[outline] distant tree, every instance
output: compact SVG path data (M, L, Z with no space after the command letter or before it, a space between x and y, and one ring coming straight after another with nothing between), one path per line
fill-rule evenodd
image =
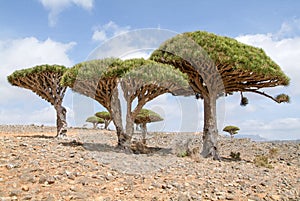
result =
M144 109L144 108L140 110L140 111L136 117L134 123L140 125L142 130L142 143L145 144L146 144L147 127L146 124L149 123L161 121L164 119L158 114L156 113L155 112L148 109Z
M159 62L172 65L188 75L190 87L194 90L197 98L203 99L204 111L203 144L201 154L204 157L212 157L219 160L218 149L218 138L216 104L218 97L225 95L230 95L238 91L242 95L241 105L247 105L248 99L243 96L243 92L252 92L267 97L278 103L289 101L289 97L284 94L274 97L260 90L263 88L281 86L287 86L290 80L276 63L261 49L241 43L232 38L215 35L215 34L202 31L196 31L179 34L163 43L159 48L152 53L149 59Z
M105 122L104 119L100 118L96 116L90 116L92 117L88 117L86 120L86 122L92 123L93 124L93 128L96 129L98 125L104 123Z
M10 84L20 87L28 89L35 93L43 99L47 101L52 105L53 105L56 111L57 117L57 137L61 137L66 136L67 129L66 114L66 109L62 105L63 100L67 86L61 86L60 83L63 74L66 72L67 68L63 66L59 65L40 65L30 68L16 71L12 74L7 77Z
M95 116L103 119L104 121L104 129L106 129L107 131L108 127L108 126L112 120L110 113L106 111L100 111L102 112L97 112L95 115Z
M231 126L227 126L222 130L229 133L231 137L232 139L234 135L237 134L240 129L238 127L234 126L233 126L229 125Z

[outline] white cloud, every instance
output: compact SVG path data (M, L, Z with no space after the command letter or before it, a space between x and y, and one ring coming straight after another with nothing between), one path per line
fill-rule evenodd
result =
M262 48L274 61L280 65L282 69L291 79L291 83L289 88L293 95L300 95L300 88L297 86L300 86L300 76L299 78L300 72L299 64L300 52L300 36L292 38L285 38L278 40L273 36L276 34L257 34L255 35L246 35L237 37L236 39L244 43Z
M227 116L225 120L226 124L231 124L239 126L241 129L240 133L257 135L270 139L299 139L300 121L299 115L296 111L299 109L300 99L300 73L299 65L300 51L300 34L298 33L299 29L300 21L295 20L290 23L287 22L283 23L281 29L276 33L245 35L240 36L236 38L238 41L261 48L277 63L281 66L282 70L292 79L290 85L286 88L278 87L271 89L261 89L271 94L276 95L279 93L288 93L291 97L292 103L279 105L268 99L262 96L246 93L245 95L249 100L249 104L245 107L239 106L240 98L238 94L227 98L226 110Z
M39 0L45 8L49 10L49 12L50 12L48 17L50 26L55 26L57 21L58 15L65 9L73 5L75 5L79 7L82 7L83 9L90 10L92 9L94 4L94 0Z
M30 91L18 87L12 86L7 82L7 76L14 72L15 70L22 69L42 64L59 64L67 66L71 66L72 62L68 56L68 51L72 49L75 44L74 42L66 43L61 43L48 39L41 41L33 37L19 39L0 41L0 59L1 63L0 72L0 106L1 116L0 123L12 123L20 117L19 121L22 122L28 121L32 118L38 120L38 116L43 117L42 113L38 115L32 111L42 110L44 108L49 105L49 104Z
M110 38L127 32L130 30L130 26L126 26L122 27L116 24L115 22L111 21L106 24L102 26L95 28L92 38L95 41L102 42L109 39Z
M281 28L275 35L275 37L279 39L282 38L292 38L300 35L300 19L293 19L293 20L282 23Z

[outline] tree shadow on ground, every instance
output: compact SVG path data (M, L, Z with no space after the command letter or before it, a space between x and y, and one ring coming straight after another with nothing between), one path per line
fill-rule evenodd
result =
M164 155L168 154L172 154L172 150L171 148L151 147L146 146L147 151L144 153L142 153L133 149L120 147L118 146L113 146L108 144L102 143L89 143L91 142L85 143L74 140L70 142L63 142L59 143L62 144L64 146L69 146L73 147L80 146L84 148L84 149L88 151L105 152L112 152L130 154L148 154L146 155L157 154Z
M33 138L48 139L54 139L57 137L55 136L40 135L18 135L15 137L29 138Z
M222 163L223 162L244 162L251 163L251 161L242 159L236 159L229 157L220 157Z

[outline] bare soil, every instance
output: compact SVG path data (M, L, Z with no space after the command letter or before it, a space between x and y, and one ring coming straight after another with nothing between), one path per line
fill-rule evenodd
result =
M0 127L0 200L43 200L47 201L66 200L104 200L108 201L123 200L176 200L180 201L193 200L256 200L300 200L300 142L254 142L248 139L232 139L220 135L220 154L223 159L221 162L199 157L199 147L201 147L201 133L153 133L149 135L148 145L152 152L148 154L133 154L116 148L117 139L114 131L110 131L87 129L69 129L67 140L54 138L56 129L52 127L34 126L4 126ZM239 151L241 160L234 159L232 154L237 154ZM192 150L192 156L185 156L188 150Z

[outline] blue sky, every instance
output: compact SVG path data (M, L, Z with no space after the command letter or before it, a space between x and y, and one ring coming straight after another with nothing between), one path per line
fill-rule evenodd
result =
M286 88L271 89L267 91L275 95L281 92L287 92L293 100L290 104L278 104L257 95L246 94L250 103L247 107L239 107L239 95L234 95L221 101L224 106L220 108L221 125L234 124L241 128L240 134L262 135L260 136L271 139L300 139L300 75L299 65L300 51L300 2L295 0L287 0L283 2L279 0L252 1L220 0L160 1L156 0L148 1L130 1L72 0L12 0L8 1L0 0L0 124L26 124L33 123L54 125L55 115L53 108L47 103L29 91L9 86L5 77L15 70L25 68L44 63L56 63L71 66L86 59L91 52L105 41L119 34L138 29L151 28L165 29L179 33L188 31L203 30L235 38L242 42L263 48L272 59L278 63L291 78L291 85ZM194 104L193 100L172 99L168 96L163 96L153 102L146 105L164 114L165 118L164 125L156 126L166 130L173 130L177 124L178 114L174 113L180 105L185 111L194 110L189 106ZM77 124L74 120L76 113L73 108L74 96L69 90L64 103L68 110L68 124ZM189 118L198 118L197 123L189 119L190 126L180 121L185 129L202 130L202 116L198 115ZM202 114L202 102L196 104L197 110ZM91 110L99 110L98 106L94 102ZM196 127L191 125L201 125Z

